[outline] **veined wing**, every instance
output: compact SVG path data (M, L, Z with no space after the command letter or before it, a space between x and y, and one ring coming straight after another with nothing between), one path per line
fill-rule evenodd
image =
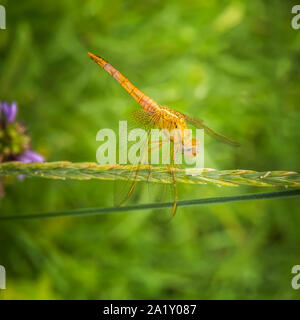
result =
M170 191L170 192L173 196L172 198L174 201L172 209L172 216L174 216L176 212L177 208L178 193L177 189L176 172L174 169L176 169L176 166L173 160L174 148L172 144L171 143L169 154L171 162L172 165L168 164L166 166L170 174L170 180L172 181L168 187ZM151 136L150 132L152 128L155 128L155 122L154 117L142 109L138 109L133 112L133 117L137 123L148 129L148 134L149 138ZM154 141L155 145L153 148L158 148L162 147L162 141L161 143L158 141ZM150 144L149 147L148 152L153 150L152 147L151 142L149 140ZM151 167L150 165L149 168L149 177L151 173L151 171L150 173ZM148 155L149 159L151 158ZM173 164L173 169L172 167Z
M203 120L199 120L187 115L183 114L184 115L187 122L191 124L197 128L204 129L206 133L220 141L224 143L226 143L237 147L241 145L237 142L211 129L205 125L203 124Z
M140 158L141 162L136 163L136 169L129 173L123 181L115 181L114 189L114 203L116 206L120 206L129 198L130 198L135 189L139 179L138 179L142 169L143 170L148 170L148 178L150 175L150 165L148 169L147 169L147 165L143 164L144 160L148 158L149 162L148 144L151 128L153 128L154 124L152 121L152 117L143 109L137 109L133 114L134 121L135 121L133 129L144 129L144 134L140 139L145 142L140 150ZM135 142L130 143L126 147L126 151L121 148L121 152L130 152L131 147ZM142 128L135 127L137 122Z

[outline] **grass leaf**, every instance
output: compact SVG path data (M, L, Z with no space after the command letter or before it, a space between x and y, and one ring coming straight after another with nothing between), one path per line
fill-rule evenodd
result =
M59 161L61 162L32 163L8 162L0 164L0 176L17 175L23 175L29 177L38 177L50 179L66 179L87 180L91 179L110 180L125 180L132 176L132 171L136 170L136 165L100 165L92 162L76 163ZM199 184L214 184L220 186L234 186L245 185L262 187L271 186L300 187L300 176L297 172L285 171L269 171L259 172L251 170L243 170L239 169L233 170L218 170L206 168L202 169L193 168L185 169L171 168L175 171L176 177L176 181L180 183ZM137 181L147 181L157 183L172 183L173 179L167 167L143 165L138 173ZM149 167L152 172L149 177Z
M140 210L155 209L171 208L174 204L171 202L166 202L162 203L155 203L135 205L120 207L94 208L80 209L67 211L57 212L40 213L36 214L20 215L12 215L0 216L0 221L7 221L24 220L46 218L51 218L72 216L73 217L80 216L84 216L108 214L119 212L140 211ZM300 197L300 189L295 190L291 190L278 192L258 193L241 195L231 196L225 196L210 198L187 200L178 201L178 207L183 207L204 205L225 203L268 199L283 198Z

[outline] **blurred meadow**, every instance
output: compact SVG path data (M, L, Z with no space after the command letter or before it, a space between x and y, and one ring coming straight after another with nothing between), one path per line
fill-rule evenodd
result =
M240 142L241 148L232 148L206 137L205 142L205 167L219 169L286 170L299 172L300 34L300 30L291 29L291 8L297 1L280 0L274 1L203 0L167 1L110 0L10 1L1 0L7 11L7 30L0 30L0 101L17 101L19 109L18 119L26 123L32 137L33 147L49 161L96 162L97 130L104 128L118 128L118 120L126 120L131 111L140 107L108 74L93 63L87 55L88 50L107 59L140 89L158 102L204 120L208 126ZM299 299L300 292L291 288L291 267L300 263L300 216L298 199L278 199L185 208L179 208L175 218L170 221L170 210L154 210L89 217L74 217L8 222L0 222L0 264L6 267L8 289L0 291L1 299L284 299ZM113 205L113 181L59 181L36 178L18 179L10 177L4 182L5 194L0 201L0 214L14 215ZM190 199L281 190L285 188L221 187L210 185L179 185L179 199ZM127 204L161 201L159 186L139 188Z

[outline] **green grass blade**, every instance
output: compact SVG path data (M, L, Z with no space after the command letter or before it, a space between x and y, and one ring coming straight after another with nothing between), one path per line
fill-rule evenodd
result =
M23 175L29 177L38 177L50 179L66 179L87 180L91 179L110 180L125 180L132 176L132 171L136 171L137 165L100 165L91 162L83 163L59 162L33 163L7 162L0 164L0 176L17 175ZM285 171L269 171L259 172L251 170L243 170L239 169L233 170L217 170L208 168L204 169L191 168L187 169L183 169L173 168L176 176L176 181L180 183L199 184L214 184L220 186L237 186L241 185L260 186L279 186L300 187L300 176L297 172ZM146 181L158 183L172 183L173 179L169 169L167 167L151 166L151 174L149 177L149 165L144 165L140 167L137 177L137 181Z
M70 216L74 217L79 216L86 216L108 214L119 212L141 211L141 210L169 208L173 206L173 202L166 202L162 203L156 203L144 204L120 207L96 208L81 209L59 212L52 212L35 214L23 215L8 215L0 217L0 221L8 221L23 220L47 218L66 217ZM186 200L178 201L178 207L198 206L203 205L227 203L247 201L254 200L260 200L282 198L300 197L300 189L295 189L297 190L292 190L276 192L260 193L246 194L242 195L217 197L200 199Z

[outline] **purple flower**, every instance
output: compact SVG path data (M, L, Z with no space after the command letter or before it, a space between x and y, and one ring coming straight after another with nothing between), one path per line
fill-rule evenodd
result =
M0 103L0 162L15 161L20 161L24 163L37 162L45 162L45 158L38 153L31 150L31 141L30 137L26 131L26 128L23 124L16 120L18 109L16 102L9 103L5 102Z
M16 117L18 112L18 108L16 102L9 103L5 102L0 102L0 162L19 161L24 163L39 162L44 162L45 160L43 156L36 152L31 150L31 140L24 125L18 121L16 121ZM0 199L3 195L3 187L1 179L0 181ZM25 177L23 175L19 175L19 179L21 180Z
M22 163L39 162L44 162L45 160L45 158L41 155L38 153L31 150L25 150L23 154L19 155L16 157L17 161L24 162Z
M5 102L3 104L2 102L2 107L1 109L0 107L0 112L1 114L1 110L2 108L2 110L7 122L10 123L14 122L18 111L17 104L14 102L13 102L10 104L9 104Z

